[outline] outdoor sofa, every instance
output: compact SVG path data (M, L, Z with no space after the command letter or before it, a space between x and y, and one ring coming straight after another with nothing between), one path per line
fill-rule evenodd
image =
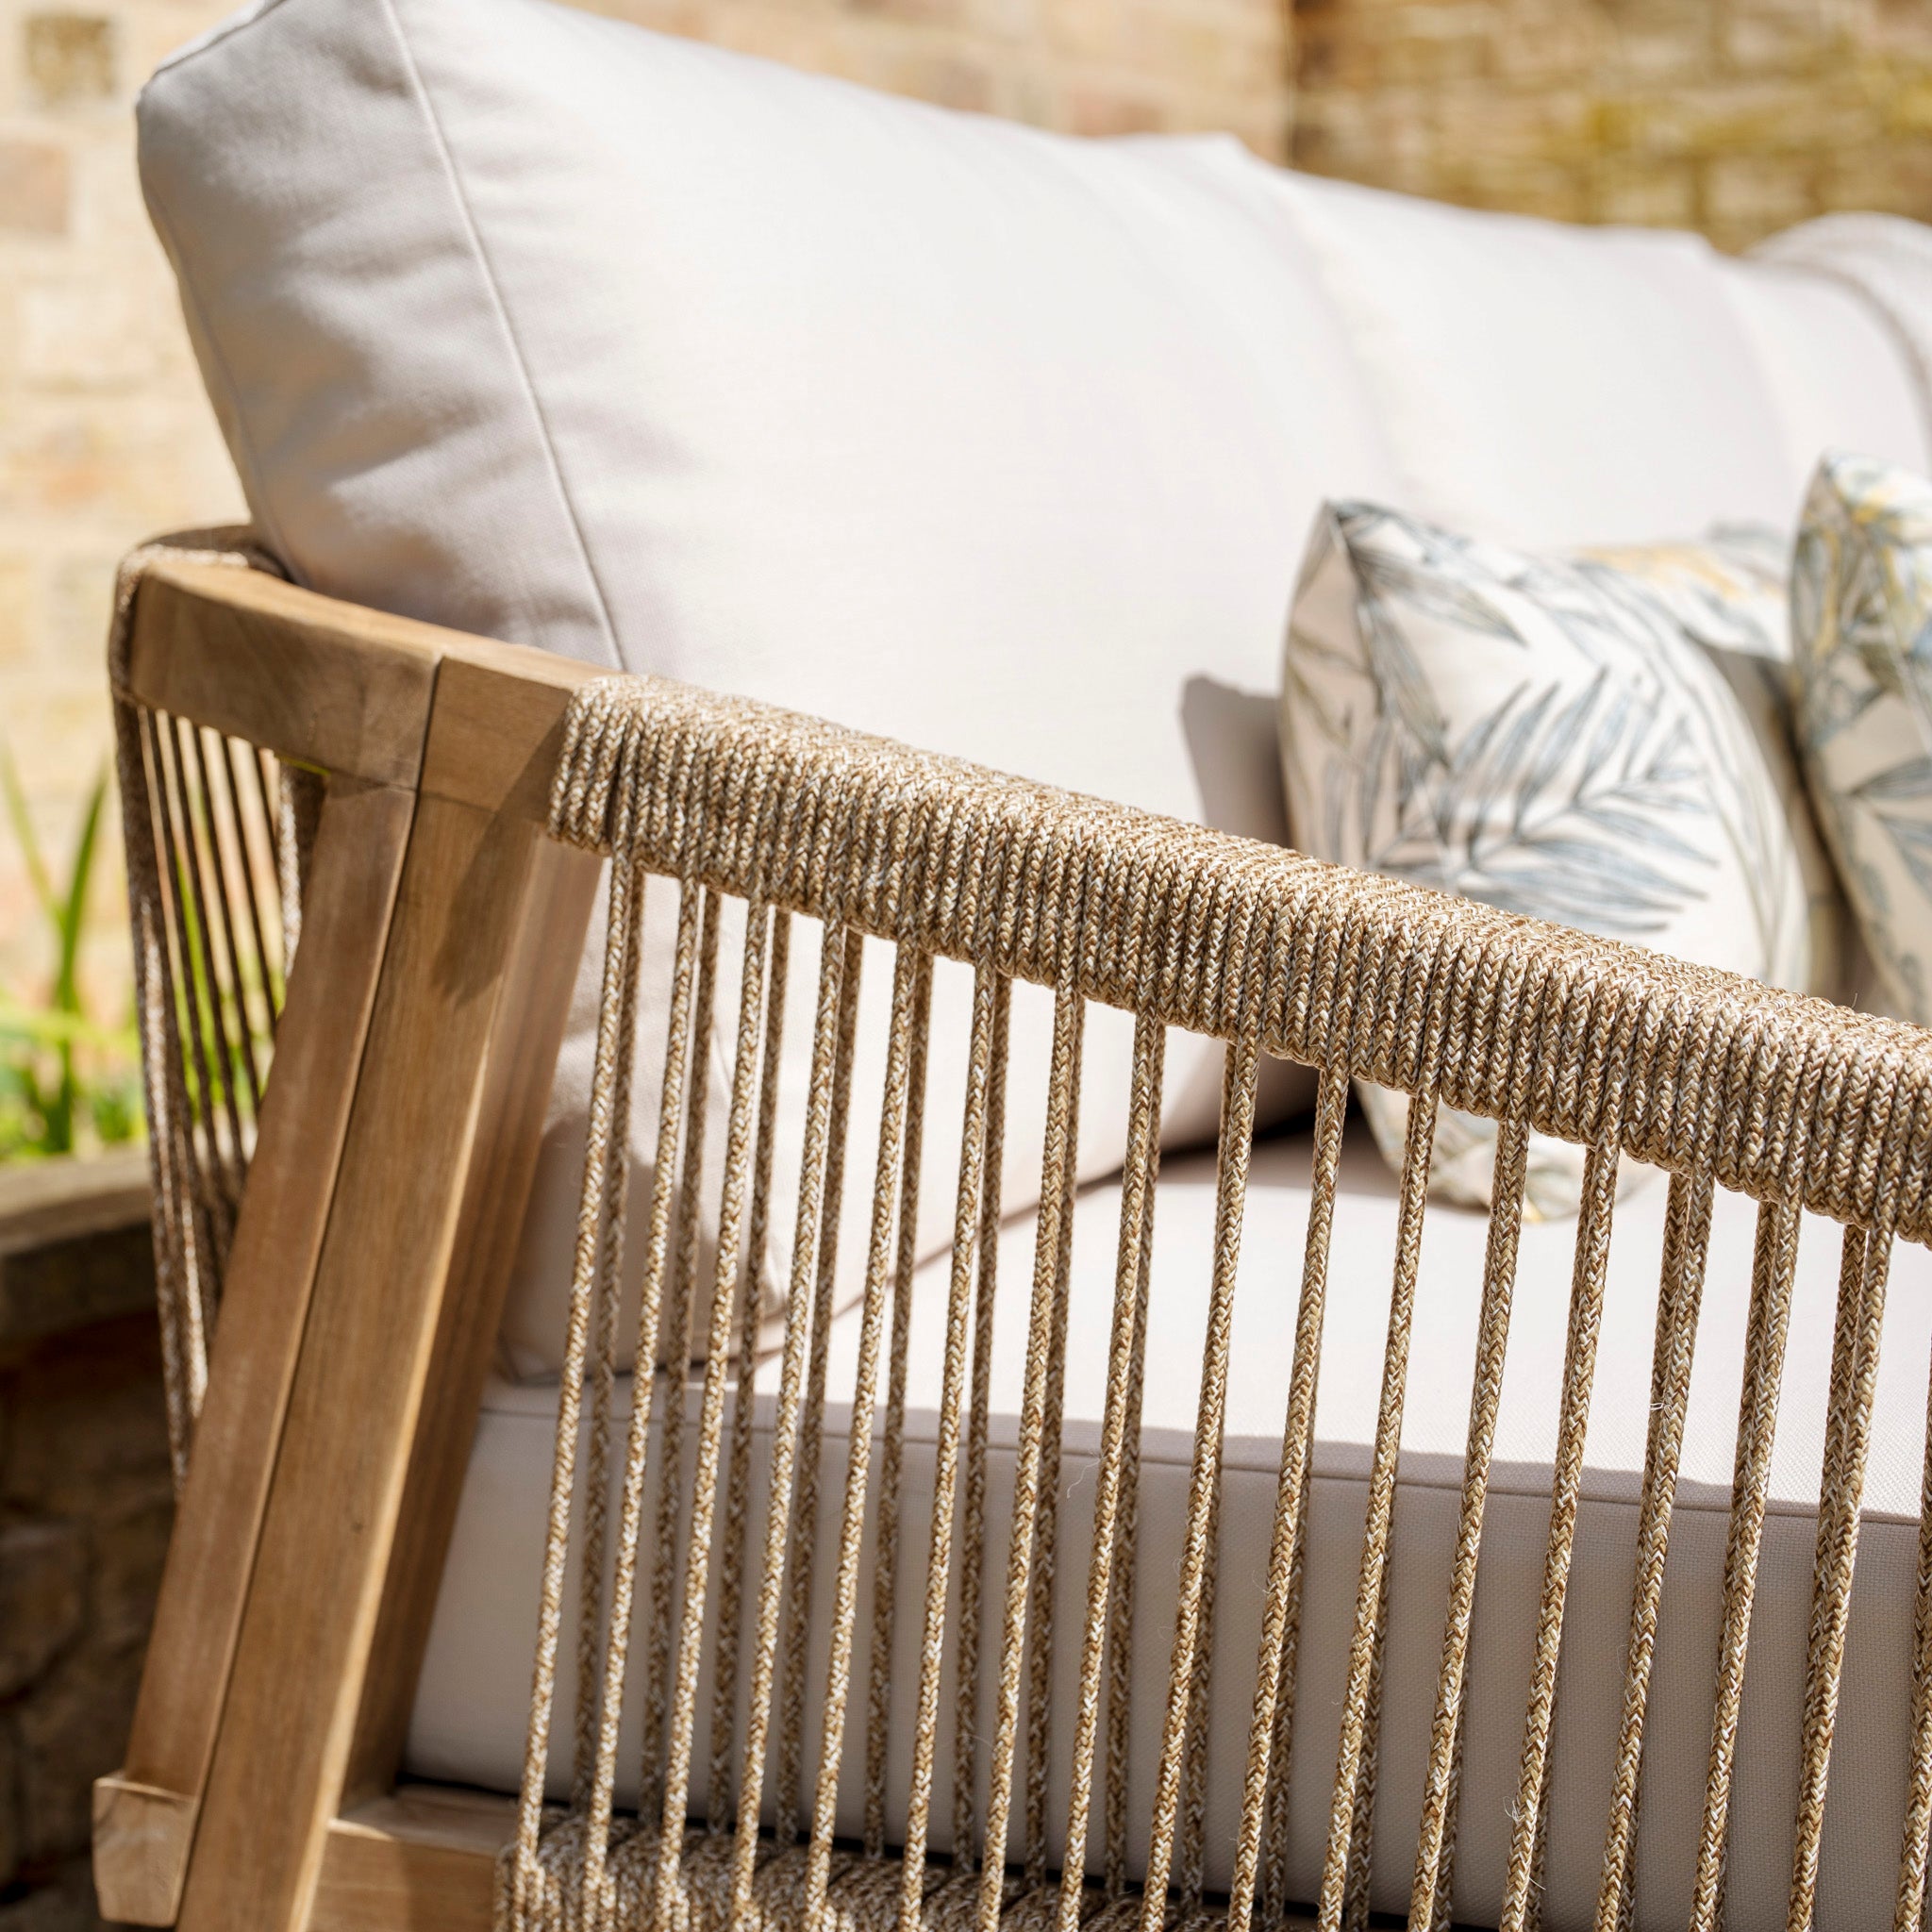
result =
M269 0L174 58L142 100L142 175L255 520L130 558L112 642L180 1511L125 1768L98 1787L96 1870L106 1917L207 1932L394 1927L1366 1924L1370 1911L1501 1927L1920 1924L1932 1807L1932 1527L1924 1494L1932 1041L1912 1026L1305 857L1283 844L1273 695L1302 533L1323 497L1376 492L1522 543L1615 541L1791 515L1821 447L1932 461L1919 231L1824 224L1735 261L1691 239L1483 218L1276 172L1223 141L1083 144L945 114L522 0ZM1489 1213L1425 1199L1435 1101L1501 1123ZM1588 1149L1576 1220L1523 1215L1529 1131ZM1353 1080L1421 1097L1392 1174L1349 1114ZM1620 1156L1664 1171L1619 1195Z

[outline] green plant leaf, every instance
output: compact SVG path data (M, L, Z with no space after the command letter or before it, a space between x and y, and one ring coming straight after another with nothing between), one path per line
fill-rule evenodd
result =
M50 919L57 917L54 887L41 850L16 765L9 748L0 740L0 791L14 835L22 850L31 886L42 909Z

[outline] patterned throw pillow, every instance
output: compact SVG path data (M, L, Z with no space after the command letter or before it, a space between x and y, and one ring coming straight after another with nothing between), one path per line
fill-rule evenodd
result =
M1838 916L1828 863L1811 824L1790 741L1783 548L1770 533L1719 531L1703 543L1537 557L1470 540L1374 505L1342 502L1323 511L1306 556L1286 646L1281 740L1291 822L1297 843L1313 854L1795 988L1836 987ZM1494 1125L1444 1108L1437 1129L1430 1188L1445 1197L1486 1206L1491 1186ZM1539 1137L1532 1143L1526 1211L1545 1217L1576 1210L1582 1151ZM1365 1085L1361 1102L1386 1155L1399 1163L1407 1111L1403 1097Z
M1898 1016L1932 1024L1932 483L1880 459L1833 453L1824 458L1807 496L1792 574L1791 620L1798 671L1799 733L1810 791L1879 983L1871 991Z

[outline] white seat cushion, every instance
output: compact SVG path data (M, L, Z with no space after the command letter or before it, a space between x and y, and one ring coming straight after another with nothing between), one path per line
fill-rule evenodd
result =
M1655 1179L1618 1205L1559 1689L1544 1924L1555 1928L1591 1923L1621 1697L1666 1189ZM1909 1643L1932 1284L1926 1254L1902 1247L1894 1266L1819 1900L1819 1923L1844 1929L1887 1924L1904 1794ZM1474 1618L1457 1917L1493 1924L1501 1893L1531 1640L1540 1592L1574 1224L1525 1226ZM1682 1923L1695 1863L1756 1208L1719 1194L1652 1693L1639 1863L1639 1924ZM1393 1540L1375 1882L1378 1907L1405 1909L1456 1526L1487 1222L1480 1214L1432 1205L1426 1222ZM488 1398L442 1587L408 1748L411 1773L508 1790L520 1764L554 1424L555 1390L496 1386ZM1393 1184L1365 1135L1352 1127L1342 1164L1319 1404L1293 1789L1292 1885L1311 1896L1320 1871L1382 1357L1393 1245ZM1208 1883L1226 1885L1238 1810L1307 1204L1308 1140L1292 1136L1258 1147L1248 1202L1231 1369L1210 1731ZM1770 1924L1780 1910L1789 1860L1819 1468L1839 1258L1837 1229L1813 1220L1804 1225L1739 1749L1729 1885L1734 1924ZM1173 1624L1176 1549L1185 1509L1215 1205L1211 1158L1170 1161L1158 1191L1147 1358L1131 1773L1135 1857L1143 1857ZM1058 1573L1052 1817L1060 1842L1112 1289L1119 1191L1103 1183L1081 1196L1074 1230ZM911 1331L905 1514L891 1682L891 1829L904 1821L946 1293L941 1262L920 1274ZM1032 1254L1030 1215L1002 1237L992 1392L989 1562L1004 1566ZM857 1336L856 1310L837 1325L814 1620L822 1641L830 1608L831 1567ZM871 1617L869 1538L839 1829L858 1831ZM945 1846L953 1727L951 1677L942 1703L934 1822ZM759 1373L758 1529L776 1366ZM640 1719L634 1673L619 1798L634 1797ZM567 1785L568 1722L554 1729L553 1788ZM989 1731L993 1674L987 1657L981 1711ZM705 1751L699 1750L693 1807L703 1810ZM708 1657L698 1708L710 1710Z

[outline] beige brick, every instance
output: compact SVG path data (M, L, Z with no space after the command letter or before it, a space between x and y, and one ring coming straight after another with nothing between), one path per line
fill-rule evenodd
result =
M68 230L71 196L71 167L65 149L49 142L0 138L0 230L41 236L58 236Z
M995 75L984 60L942 48L912 46L874 48L854 76L866 84L962 110L991 112L999 105Z
M80 666L104 652L117 557L112 551L66 558L52 569L45 637L58 663Z
M29 14L23 25L23 67L30 97L38 106L57 108L78 103L109 101L116 92L116 34L113 21L101 15L62 10Z
M1592 220L1634 225L1695 226L1698 208L1698 183L1694 169L1688 164L1666 162L1631 168L1614 164L1599 169L1592 183Z
M1789 160L1764 155L1712 160L1704 171L1703 206L1707 219L1734 232L1765 232L1801 220L1817 206L1814 165L1807 160Z
M1164 131L1170 125L1158 98L1137 85L1082 82L1071 86L1066 94L1065 125L1074 133L1091 136L1112 136Z
M24 666L35 653L42 631L39 570L30 557L0 554L0 677L4 677L10 667Z
M164 335L155 325L155 308L115 278L107 263L92 260L72 275L24 283L15 295L17 378L25 384L118 391L151 381L162 374Z

